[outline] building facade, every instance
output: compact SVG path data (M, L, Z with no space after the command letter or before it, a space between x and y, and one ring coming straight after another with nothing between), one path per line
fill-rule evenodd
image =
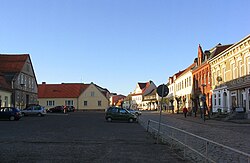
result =
M205 109L209 112L213 111L212 110L212 98L211 79L211 70L209 62L209 60L213 58L219 54L221 52L231 46L232 45L224 45L218 44L213 48L204 52L203 51L201 46L199 44L198 49L198 58L195 59L196 65L193 70L193 95L192 100L193 98L193 104L197 111L198 110L202 108Z
M148 101L143 101L144 97L144 96L150 94L155 88L156 90L156 86L153 81L148 81L150 82L143 83L141 82L137 83L136 87L134 91L131 95L131 108L142 109L142 110L146 110L150 107L148 106L153 104L148 103Z
M192 98L191 100L193 88L192 71L193 67L194 69L195 63L193 63L181 73L175 81L175 106L176 106L174 110L177 111L178 111L184 107L185 107L190 111L192 108Z
M38 89L38 98L39 104L43 106L47 109L60 105L73 106L78 110L104 110L108 108L109 106L109 91L93 83L89 84L75 83L50 84L47 84L44 82L41 84L39 84Z
M11 105L11 98L12 96L11 97L12 93L11 86L7 83L3 74L4 73L0 73L0 107L10 107Z
M250 103L250 35L249 35L238 42L234 44L224 51L217 56L210 60L211 69L212 73L213 103L213 110L216 111L231 112L237 110L245 112L249 114L250 110L249 111Z
M33 104L38 102L37 99L37 91L38 91L36 78L32 63L29 54L12 55L4 54L0 54L0 72L2 72L6 81L11 87L12 92L11 99L11 105L18 108L22 109L26 107L29 104Z

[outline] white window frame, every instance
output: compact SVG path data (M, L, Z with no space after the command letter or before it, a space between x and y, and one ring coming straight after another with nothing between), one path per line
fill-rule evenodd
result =
M53 100L47 100L47 106L55 106L55 101Z

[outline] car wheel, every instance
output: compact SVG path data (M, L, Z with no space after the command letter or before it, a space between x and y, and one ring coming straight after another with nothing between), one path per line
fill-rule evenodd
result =
M136 112L135 115L138 116L139 116L139 113Z
M22 116L25 116L25 113L22 113Z
M43 115L40 113L38 113L37 116L40 117Z
M9 119L10 121L14 121L15 119L15 117L14 116L10 116Z
M131 117L129 120L130 124L131 123L134 121Z
M112 120L111 116L110 118L109 116L107 119L108 122L111 122Z

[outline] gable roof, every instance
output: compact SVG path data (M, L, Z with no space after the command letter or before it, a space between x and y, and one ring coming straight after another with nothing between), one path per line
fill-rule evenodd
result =
M75 83L71 83L53 84L47 84L43 82L43 83L38 85L38 98L78 98L82 92L86 90L90 84Z
M0 54L0 71L4 73L7 72L20 72L22 69L27 59L29 58L29 54L20 54L16 55L12 54L14 55L6 54Z
M223 45L219 44L217 46L210 50L211 54L209 58L212 58L216 56L220 53L228 48L234 44Z

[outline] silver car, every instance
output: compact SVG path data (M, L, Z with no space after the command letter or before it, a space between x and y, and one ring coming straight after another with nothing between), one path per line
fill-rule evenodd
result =
M46 115L46 111L45 108L39 105L32 105L34 106L30 106L22 110L21 112L23 116L28 115L33 115L40 116L38 117L44 116Z

